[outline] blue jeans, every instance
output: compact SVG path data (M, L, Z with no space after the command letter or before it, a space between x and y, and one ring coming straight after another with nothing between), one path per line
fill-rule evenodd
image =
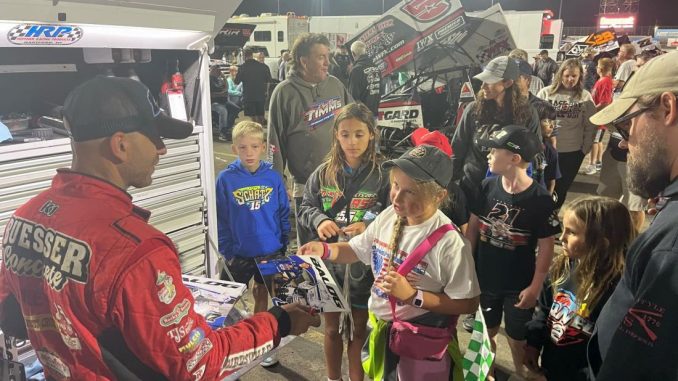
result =
M214 101L211 106L213 111L215 111L219 116L219 134L226 137L230 137L232 127L241 109L236 105L228 101L223 104Z

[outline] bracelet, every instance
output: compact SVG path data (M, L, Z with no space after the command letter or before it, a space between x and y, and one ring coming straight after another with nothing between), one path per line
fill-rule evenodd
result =
M322 260L328 260L330 257L331 251L328 244L325 242L321 242L323 246L323 253L321 257Z

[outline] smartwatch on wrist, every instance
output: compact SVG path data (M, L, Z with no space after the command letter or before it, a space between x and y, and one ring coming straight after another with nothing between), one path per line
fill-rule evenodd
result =
M417 291L411 303L412 305L418 308L422 308L423 307L424 299L424 294L422 290L417 289Z

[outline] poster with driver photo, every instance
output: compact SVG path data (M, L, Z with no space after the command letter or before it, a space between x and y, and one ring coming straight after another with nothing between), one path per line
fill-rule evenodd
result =
M316 257L304 256L281 256L263 259L258 262L258 267L274 305L278 306L293 303L299 303L310 306L318 312L341 312L348 311L349 307L340 289L329 272L323 261Z

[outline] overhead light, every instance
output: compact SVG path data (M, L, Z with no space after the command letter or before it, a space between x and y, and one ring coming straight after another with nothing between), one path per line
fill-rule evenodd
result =
M636 18L632 15L614 16L604 15L600 15L598 26L602 29L612 28L619 29L633 29L635 26Z

